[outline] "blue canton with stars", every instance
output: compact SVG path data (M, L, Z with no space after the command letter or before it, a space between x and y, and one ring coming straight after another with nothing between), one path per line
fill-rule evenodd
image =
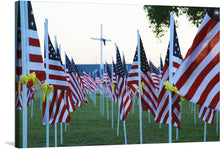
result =
M122 65L121 57L119 51L118 47L117 46L116 55L116 73L115 71L116 75L119 75L121 77L125 77L125 70L123 66Z
M31 3L32 2L28 1L28 21L29 19L28 24L28 28L32 30L37 30L36 27L36 25L33 12L32 8Z
M141 64L141 71L144 73L148 72L150 70L146 56L143 45L141 38L140 39L140 50L141 54L140 52ZM138 48L136 48L135 56L134 57L133 61L138 61Z
M174 43L173 48L174 46L173 52L173 56L177 57L181 59L183 59L181 54L178 40L178 36L177 36L175 24L174 25L174 41L173 45ZM170 46L170 42L169 44L166 57L165 60L165 62L168 66L169 64L169 56Z
M159 69L157 69L155 65L150 61L149 62L151 72L156 74L159 75L160 73L159 74Z

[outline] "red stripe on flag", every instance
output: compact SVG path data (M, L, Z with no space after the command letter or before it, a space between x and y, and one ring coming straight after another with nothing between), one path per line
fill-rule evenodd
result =
M29 58L30 62L34 62L43 63L42 55L39 55L29 54Z
M31 46L40 47L40 44L39 39L29 38L29 45Z

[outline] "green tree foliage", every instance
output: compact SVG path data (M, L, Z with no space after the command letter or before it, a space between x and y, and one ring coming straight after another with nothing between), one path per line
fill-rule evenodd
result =
M197 27L199 26L208 9L209 8L201 7L192 7L174 6L154 6L144 5L144 7L143 7L146 13L147 18L149 19L150 24L149 28L150 27L155 34L157 38L164 36L166 30L169 28L170 14L171 10L178 18L181 15L186 14L187 17L189 21Z

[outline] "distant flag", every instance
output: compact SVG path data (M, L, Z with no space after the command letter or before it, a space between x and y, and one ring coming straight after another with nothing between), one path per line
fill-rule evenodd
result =
M83 100L87 105L89 102L86 96L86 89L89 89L90 87L89 83L88 85L88 80L86 80L83 72L80 68L79 66L75 65L76 71L77 69L77 74L79 78L81 88L84 94L84 99Z
M149 60L149 64L151 73L155 87L157 91L158 92L159 92L160 78L160 74L159 69L157 69L155 65L150 61Z
M212 108L219 111L220 109L220 76L220 59L219 61L220 53L220 25L219 18L220 14L219 9L210 8L206 14L194 39L192 44L187 53L182 63L174 76L174 85L178 88L179 92L184 98L190 102L195 103L201 106Z
M83 83L81 76L81 75L85 75L78 69L78 67L74 62L73 57L71 61L72 69L72 70L76 78L75 83L78 87L79 88L78 92L80 96L80 100L81 102L79 102L78 106L82 106L82 100L83 101L87 103L88 103L86 95L86 91L84 86Z
M143 85L142 89L143 93L141 96L142 109L145 110L150 110L154 117L155 117L156 113L157 101L157 96L152 76L151 77L150 69L146 56L142 41L140 40L140 54L141 60L140 58L141 64L141 81L143 84ZM136 92L136 94L139 98L140 93L138 91L139 84L138 79L139 81L138 72L138 48L137 48L135 53L132 65L129 73L128 82L129 87L134 91L132 92Z
M100 75L98 71L96 71L95 79L96 85L100 90L101 88L101 80Z
M169 44L167 51L167 53L163 70L163 75L161 79L161 85L159 91L158 103L157 110L156 119L155 117L156 122L161 123L167 123L168 125L169 115L169 90L166 90L164 84L168 79L169 81L169 50L170 46ZM180 128L180 97L178 94L174 93L172 93L172 125L173 125L178 128ZM173 74L175 73L182 61L182 56L181 54L176 31L175 24L174 26L174 40L173 59Z
M97 87L95 82L92 77L85 72L83 72L84 75L83 80L85 87L94 94L95 94L95 90Z
M125 76L125 70L122 64L121 58L118 47L117 46L116 55L116 69L117 81L118 93L118 97L120 101L120 119L124 121L125 121L127 115L130 109L132 104L132 100L130 98L129 93L126 86L127 86L127 80Z
M69 78L70 93L69 95L70 99L71 99L72 96L72 100L70 100L70 101L74 100L74 105L81 107L82 104L81 104L84 98L83 92L81 90L80 85L77 78L76 74L76 70L75 70L74 66L66 54L65 57L65 61L67 70L68 68Z
M118 92L117 81L116 72L117 68L116 70L116 66L114 62L115 61L112 61L113 65L112 68L113 66L113 75L112 73L113 80L112 85L113 91L112 95L113 93L113 100L114 102L118 102Z
M107 79L107 84L106 82L107 88L107 95L110 97L112 97L112 71L106 61L106 65Z

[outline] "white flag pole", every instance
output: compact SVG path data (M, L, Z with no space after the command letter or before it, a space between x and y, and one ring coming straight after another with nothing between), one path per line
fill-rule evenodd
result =
M27 16L25 15L29 14L27 12L27 2L25 1L20 1L20 6L21 30L21 40L22 58L22 76L26 76L27 74L27 42L28 42L26 38L27 38L26 27L27 29L26 23L27 25ZM23 101L22 106L22 113L23 119L22 124L23 124L22 128L23 132L23 148L27 148L27 90L26 85L24 82L22 85L22 97Z
M126 128L125 119L123 122L124 130L124 134L125 144L127 144L127 139L126 132Z
M107 97L107 93L108 91L106 92L106 102L107 102L107 108L106 109L107 110L107 120L109 120L108 97ZM107 76L106 76L106 80L105 80L106 88L108 90L108 86L107 86ZM107 65L106 65L106 67L105 67L105 72L107 72ZM106 63L107 64L107 63Z
M33 118L33 100L31 100L31 118Z
M112 130L113 128L113 91L114 93L113 84L113 56L112 59L112 77L111 75L112 81L111 79L112 83L112 95L111 93L112 97Z
M219 111L216 111L216 134L218 134L218 126L219 122L218 117Z
M119 136L119 124L120 110L120 100L118 98L118 113L117 126L117 136ZM116 52L117 54L117 46L115 42L115 46Z
M204 142L206 142L206 126L207 126L206 122L204 122Z
M55 127L55 147L57 147L57 123L56 121L54 125ZM55 34L55 49L59 48L57 46L57 38Z
M139 30L137 30L138 47L138 76L139 86L138 84L139 88L139 115L140 129L140 144L142 144L142 110L141 95L141 58L140 53L141 55L140 50L141 50L140 47L140 41Z
M173 84L173 48L174 44L173 46L174 40L174 25L173 12L171 12L170 15L170 42L169 57L169 81L172 86ZM172 143L172 93L173 92L169 91L169 143Z
M194 125L196 125L196 104L194 102Z
M60 141L62 145L63 143L63 129L62 131L63 127L62 125L63 123L61 121L60 126ZM61 44L59 44L59 53L61 50Z
M48 20L46 17L45 22L45 51L46 55L45 56L45 60L44 60L46 64L46 70L45 68L46 74L46 78L45 82L48 83L49 83L49 70L48 55L48 50L49 52L48 47ZM47 94L46 107L46 147L49 147L49 94Z
M101 45L101 54L100 58L101 56L100 69L100 77L102 77L103 73L103 43L102 43L104 39L103 38L103 26L101 23L101 35L100 36L102 37L98 38L93 38L93 37L90 39L96 40L100 40L101 42L100 41ZM102 85L102 88L100 92L100 110L101 114L103 111L103 117L104 115L104 89ZM105 39L105 41L112 41L109 39ZM101 107L102 105L101 105L103 102L103 110ZM101 96L102 94L102 97ZM101 100L102 99L102 102Z

